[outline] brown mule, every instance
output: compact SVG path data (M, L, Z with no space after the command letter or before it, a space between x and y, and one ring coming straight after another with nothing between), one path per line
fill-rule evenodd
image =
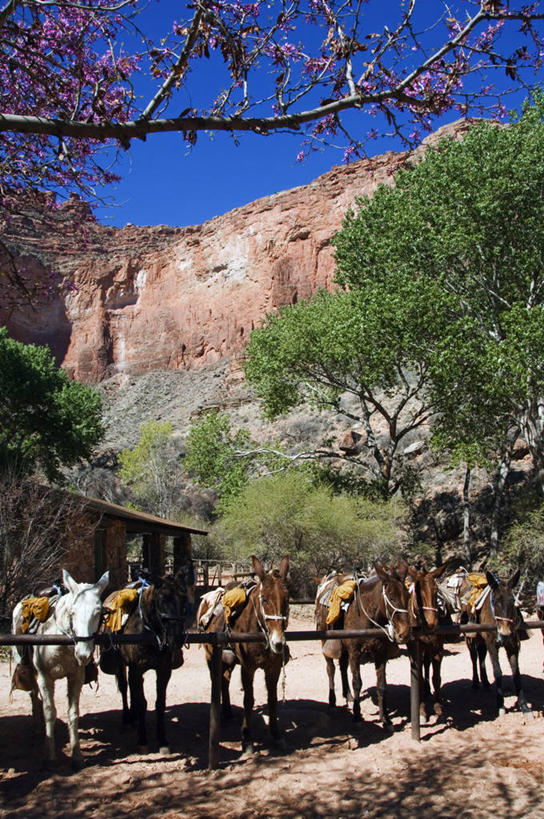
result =
M498 654L500 647L504 647L510 664L515 691L517 695L517 705L525 713L531 713L531 709L526 700L522 687L519 665L520 635L523 630L523 622L516 604L513 590L518 582L520 573L518 569L509 580L499 579L490 572L485 572L489 589L481 605L474 611L468 611L469 622L479 623L494 626L494 631L471 634L466 633L466 641L471 657L473 669L473 688L478 688L480 681L484 687L489 687L485 664L486 654L490 654L495 680L497 708L500 714L504 712L504 696L502 688L502 674ZM478 664L480 672L480 680L478 676Z
M242 750L249 753L253 747L251 732L252 711L254 704L253 683L256 670L263 669L267 688L269 728L273 740L276 744L280 739L277 716L277 684L281 671L289 656L285 638L289 612L289 596L286 581L289 565L289 555L283 557L278 570L266 572L258 558L252 555L253 570L258 579L248 591L242 608L234 613L229 624L225 623L225 611L217 605L204 629L208 632L230 631L233 637L240 633L263 633L267 641L256 643L240 643L233 641L232 646L222 652L223 671L222 686L223 715L228 715L230 711L229 682L233 667L238 662L241 667L241 675L244 694L244 716L242 726ZM205 649L209 666L211 666L212 647L206 644ZM206 608L203 604L197 614L197 624L201 621Z
M181 649L184 639L184 622L187 602L185 582L180 574L175 577L158 578L142 587L122 630L124 634L137 635L147 633L154 634L154 643L138 644L122 644L118 647L102 647L100 651L100 668L106 673L115 674L123 702L123 723L132 722L136 724L138 735L138 744L142 751L147 750L146 714L147 704L144 693L143 674L153 668L156 672L156 726L158 742L161 753L169 753L165 727L166 692L172 670L183 663ZM111 633L111 629L105 623L102 627L102 632ZM130 709L127 694L127 669L130 694ZM111 605L113 594L105 602L105 606Z

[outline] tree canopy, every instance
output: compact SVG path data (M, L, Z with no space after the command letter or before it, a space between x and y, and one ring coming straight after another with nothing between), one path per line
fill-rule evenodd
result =
M314 575L320 575L332 570L350 570L357 566L366 570L373 560L401 554L405 546L401 530L403 510L398 504L373 502L367 499L333 494L329 488L315 482L307 471L301 469L251 480L238 495L230 500L221 519L214 527L211 536L230 556L243 559L256 552L266 561L275 562L289 551L292 563L291 580L295 586L302 586Z
M328 453L368 468L370 454L375 483L385 497L413 480L403 444L430 428L433 443L457 461L492 466L495 495L490 542L493 551L498 543L501 499L517 436L524 434L542 478L544 441L541 407L544 390L544 266L544 161L543 99L538 93L526 106L522 116L505 128L489 122L475 123L460 140L446 139L423 155L413 156L391 185L381 185L372 197L358 199L335 238L338 285L346 289L285 308L250 335L246 373L263 400L265 412L274 416L306 400L342 413L364 434L357 453Z
M442 402L436 430L437 439L466 458L479 458L512 442L510 433L521 430L527 437L537 463L541 463L543 442L539 406L543 390L544 292L544 148L543 97L539 94L527 104L520 119L506 128L485 122L474 125L460 141L444 140L422 160L397 174L394 187L381 186L372 199L359 199L356 212L350 212L335 240L339 284L365 292L377 285L394 289L399 278L432 282L452 296L457 322L448 329L448 343L443 345L433 365L431 395Z
M61 467L71 465L83 458L88 458L103 434L100 396L90 387L68 379L66 373L57 366L48 348L22 344L8 337L5 328L0 328L0 467L4 470L12 467L23 473L31 473L35 467L41 468L50 480L62 480Z

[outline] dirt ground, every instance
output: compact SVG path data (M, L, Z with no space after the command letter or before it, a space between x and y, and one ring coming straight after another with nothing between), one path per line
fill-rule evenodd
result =
M412 741L409 720L409 661L404 655L388 665L388 693L395 730L387 732L378 725L373 666L363 667L363 724L354 727L349 710L340 706L330 713L327 706L327 677L318 642L291 642L292 662L286 667L285 700L279 707L280 724L285 733L286 750L272 751L267 744L264 678L257 672L254 729L257 752L252 758L242 758L239 739L242 698L239 671L235 671L230 689L236 717L224 725L220 749L221 769L209 773L207 763L210 683L202 649L194 645L185 650L185 666L173 672L167 698L171 754L161 757L152 742L148 755L137 755L133 730L121 728L120 700L113 678L100 674L98 691L85 687L82 697L80 729L86 768L74 774L68 760L65 684L60 682L57 692L59 761L54 773L43 768L41 739L33 734L29 696L18 690L9 698L10 662L0 662L0 816L5 817L133 817L251 819L269 817L332 817L346 819L353 817L467 817L544 817L544 677L542 672L544 652L540 631L532 631L530 640L522 643L520 662L527 697L535 712L529 718L516 711L506 657L501 657L505 678L507 714L496 717L493 692L472 690L470 661L465 644L450 644L442 667L447 720L422 725L420 744ZM154 703L154 674L146 675L146 695L152 708ZM291 617L290 631L312 628L307 619ZM153 712L149 713L150 737L154 736Z

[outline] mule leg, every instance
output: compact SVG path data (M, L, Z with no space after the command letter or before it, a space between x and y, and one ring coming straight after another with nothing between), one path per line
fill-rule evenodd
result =
M478 651L475 638L467 638L466 642L469 652L471 660L472 666L472 689L478 689L480 684L479 676L478 671Z
M46 763L53 764L56 758L55 753L54 730L56 719L56 711L54 699L55 681L38 671L37 677L38 685L43 705L43 709L45 728L45 739Z
M499 714L504 714L504 696L502 686L502 674L498 654L498 648L494 645L489 647L489 652L492 664L494 674L496 691L496 701Z
M391 725L391 720L388 712L386 698L386 660L375 660L376 679L379 713L379 719L384 727Z
M280 664L275 663L265 669L265 680L267 691L268 710L269 720L269 729L273 742L276 743L280 740L280 733L278 725L277 710L277 685L281 668Z
M128 673L128 681L130 689L131 705L131 710L136 722L138 737L138 744L142 753L147 752L147 738L146 719L147 703L144 693L143 675L137 667L133 664L129 664Z
M68 714L68 724L71 754L72 762L74 766L79 767L83 760L80 748L79 735L79 705L81 690L83 685L85 672L82 666L76 674L67 678Z
M532 713L532 710L528 704L524 693L522 687L521 677L519 669L519 646L509 645L506 647L509 664L511 668L514 686L516 693L518 707L525 713Z
M431 660L432 664L432 682L433 686L434 712L440 718L443 714L443 709L441 701L441 674L442 652L442 648L437 648L434 652Z
M115 676L116 676L117 684L122 700L122 722L124 726L132 722L132 716L129 707L127 692L127 675L126 664L120 660Z
M335 682L335 668L334 659L327 657L325 657L327 672L329 688L329 694L328 698L329 708L334 708L336 705Z
M360 669L360 658L359 651L356 649L349 653L349 664L352 676L353 696L353 718L354 722L361 722L360 695L362 685L362 681Z
M166 754L170 753L166 736L165 722L166 696L167 687L171 676L170 654L167 661L160 664L157 670L156 690L157 694L155 709L156 713L156 726L159 749L160 753Z
M251 738L251 727L252 713L254 702L253 684L254 680L255 669L249 668L242 666L241 671L241 676L244 694L243 702L244 704L244 714L242 726L242 751L245 753L251 753L253 749L253 744Z
M488 651L488 646L485 639L480 639L477 643L477 650L479 663L480 677L483 687L487 689L490 685L487 674L485 664L485 659L487 655Z
M346 651L342 650L339 661L339 666L342 684L342 693L346 704L349 704L353 699L349 683L348 674L348 656Z

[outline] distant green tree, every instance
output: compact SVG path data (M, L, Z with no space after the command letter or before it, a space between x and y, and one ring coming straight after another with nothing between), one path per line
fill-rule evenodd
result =
M233 432L229 416L214 410L207 413L203 418L192 425L187 438L184 468L201 486L216 489L219 495L218 512L234 497L240 493L252 477L279 468L286 468L290 460L280 449L262 445L252 440L249 432L246 428Z
M173 426L168 422L149 421L141 425L139 440L135 447L122 450L119 455L119 476L122 482L130 488L138 506L145 511L167 518L175 518L180 510L180 497L182 493L182 473L180 455L172 440Z
M403 510L399 504L374 502L367 499L336 495L327 487L315 484L310 475L304 468L251 480L237 497L231 499L211 535L215 541L221 543L224 553L237 559L243 559L254 553L269 563L276 563L286 552L291 555L291 574L293 582L298 588L306 587L313 576L319 576L333 569L350 570L355 566L367 569L374 559L389 559L394 555L399 556L405 546L401 525Z
M93 449L103 436L101 398L91 387L68 379L66 373L57 366L48 348L22 344L8 337L6 329L0 327L0 470L14 469L21 474L29 474L36 468L42 469L49 481L63 481L61 467L72 465L81 459L90 457Z
M498 559L497 568L506 574L519 568L524 586L524 597L531 608L534 604L536 585L538 581L544 581L544 506L540 505L520 516L519 520L514 523L506 534L504 540L504 544Z

